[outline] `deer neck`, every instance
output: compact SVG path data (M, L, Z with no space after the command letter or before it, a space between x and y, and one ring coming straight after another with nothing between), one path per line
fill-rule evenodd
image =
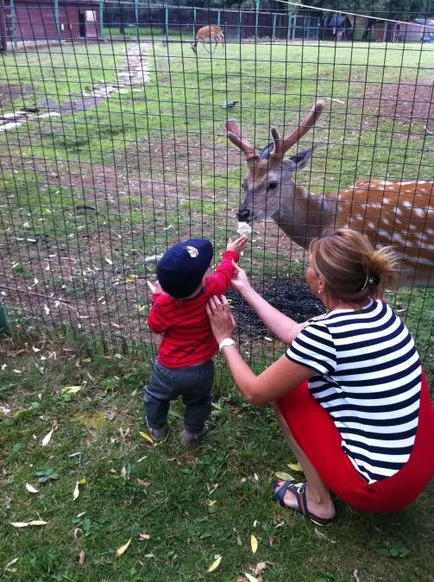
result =
M293 197L284 198L279 212L273 216L273 219L282 230L296 243L302 247L307 249L311 241L321 235L324 229L328 227L332 222L334 216L336 216L336 201L332 198L325 195L316 195L309 192L300 186L294 186Z

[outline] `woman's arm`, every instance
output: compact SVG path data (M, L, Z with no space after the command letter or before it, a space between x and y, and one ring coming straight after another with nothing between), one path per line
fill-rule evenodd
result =
M259 405L274 401L296 387L301 383L315 374L313 370L292 362L284 355L257 377L243 359L235 345L228 345L221 349L235 382L246 399L253 404ZM226 298L219 299L212 296L207 306L207 311L216 341L220 343L223 339L232 338L234 326L233 319Z
M252 308L268 329L278 338L286 343L291 343L304 327L304 323L299 324L289 317L283 314L278 310L272 306L254 290L250 283L244 270L236 264L231 284L234 289L237 290Z

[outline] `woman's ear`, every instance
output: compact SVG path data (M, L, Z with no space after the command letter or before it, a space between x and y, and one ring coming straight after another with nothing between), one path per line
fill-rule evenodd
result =
M320 277L318 279L318 292L320 293L324 293L325 291L325 284L324 280Z

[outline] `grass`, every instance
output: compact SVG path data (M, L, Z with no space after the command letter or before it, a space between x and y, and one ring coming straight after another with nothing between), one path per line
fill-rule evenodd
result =
M165 443L154 447L139 434L145 430L140 389L149 376L149 368L138 355L104 354L101 344L90 344L83 336L22 334L1 343L2 384L0 390L3 405L10 410L3 418L1 435L3 472L1 478L0 566L7 580L154 580L246 580L243 574L262 562L265 566L264 581L301 580L320 582L354 580L356 574L364 581L392 580L401 581L431 580L434 570L432 547L434 539L434 518L432 485L413 506L398 514L387 516L361 514L338 503L338 520L331 529L319 530L304 518L282 510L272 499L270 485L277 471L293 472L295 478L303 478L287 467L293 460L270 409L246 406L229 380L220 360L211 422L212 431L197 450L182 449L179 440L182 424L182 407L179 402L171 410L171 434ZM11 522L27 522L41 519L46 525L23 528L12 527ZM218 554L223 557L217 572L206 573ZM54 426L55 430L47 446L40 443ZM252 554L251 535L257 537L258 551ZM131 539L130 545L119 558L115 553ZM75 395L63 390L69 386L81 387ZM80 481L78 497L74 500L72 492ZM25 484L31 484L39 493L29 493Z

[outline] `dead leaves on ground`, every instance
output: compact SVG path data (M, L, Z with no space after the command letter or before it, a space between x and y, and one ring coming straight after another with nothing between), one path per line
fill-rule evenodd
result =
M31 520L33 521L25 522L10 522L11 525L16 528L36 527L46 525L48 522L41 520Z
M130 545L132 540L132 538L130 538L126 543L119 547L116 551L116 558L120 558L126 551Z

